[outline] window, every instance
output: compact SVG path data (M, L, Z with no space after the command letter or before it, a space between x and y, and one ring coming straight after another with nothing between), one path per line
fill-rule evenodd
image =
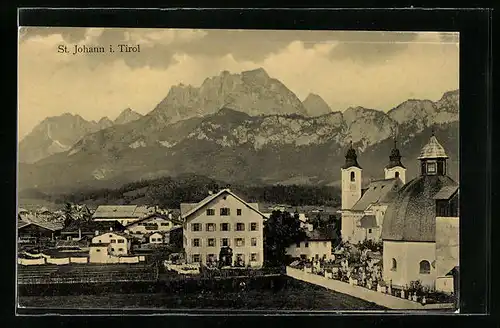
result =
M124 239L118 239L118 243L124 243Z
M244 245L244 239L242 238L236 238L235 241L236 246L239 247L243 247Z
M223 216L229 216L230 214L230 209L228 208L221 208L220 211L220 215Z
M151 238L151 242L155 242L156 240L156 238Z
M250 230L253 231L257 231L257 223L253 222L252 222L250 226Z
M108 236L111 238L114 236L111 234Z
M319 258L319 254L315 254L315 259L318 260Z
M102 241L100 240L98 240L98 243L102 243Z
M215 239L213 238L209 238L208 241L208 246L211 247L215 247Z
M257 246L257 238L251 238L251 246Z
M229 231L229 223L221 223L221 231Z
M236 231L243 231L245 230L245 226L244 223L237 223L236 226Z
M206 258L206 262L213 262L215 259L215 254L207 254Z
M123 248L119 248L118 251L123 251Z
M400 175L399 172L395 172L395 178L399 178Z
M419 274L430 274L430 265L429 261L424 260L422 261L421 261L419 266L420 268L419 272L421 273Z
M372 233L372 229L370 227L368 230L368 233Z
M242 212L242 210L241 209L237 209L237 215L240 216L241 216Z
M167 223L161 223L161 226L169 226L169 225L168 221Z
M200 247L200 239L196 238L192 240L193 244L193 247Z
M115 239L111 239L110 242L112 243L116 243L116 240Z
M351 182L355 182L355 172L351 172L350 175L350 180Z
M102 250L100 249L96 249L96 252L100 252Z
M206 231L215 231L215 224L213 223L207 223L206 226Z
M435 174L436 172L436 163L427 163L427 173L430 174Z
M111 251L114 251L114 248L111 248Z
M252 262L256 262L257 260L257 253L251 253L250 260Z
M297 248L300 248L300 242L297 242L296 245Z
M392 258L392 264L391 271L396 271L397 269L397 263L396 259Z
M229 239L227 238L222 238L221 241L221 246L226 247L230 246L229 245Z
M201 231L201 225L198 223L193 223L192 226L192 231Z
M215 209L207 209L206 211L206 215L209 216L214 216L215 214Z
M441 175L445 175L446 174L445 163L443 161L439 161L437 164L437 173Z
M193 254L192 257L193 262L195 263L199 263L200 261L200 255L198 254Z
M306 248L309 247L309 243L307 242L305 242L305 246Z
M327 242L323 242L323 246L326 247L327 246Z

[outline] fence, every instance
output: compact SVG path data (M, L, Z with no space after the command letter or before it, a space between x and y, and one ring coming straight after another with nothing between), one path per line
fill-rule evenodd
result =
M345 294L374 303L389 309L404 310L417 310L440 309L450 309L454 308L454 304L442 304L438 305L434 304L424 305L420 303L400 298L358 286L339 281L314 274L305 272L302 270L286 267L286 273L289 277L327 288L334 291Z
M42 265L46 264L46 259L43 257L39 257L41 258L30 259L22 258L18 258L18 264L25 265Z

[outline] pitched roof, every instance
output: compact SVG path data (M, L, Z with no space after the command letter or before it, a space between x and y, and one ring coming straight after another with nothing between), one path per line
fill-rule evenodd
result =
M438 175L432 176L424 175L410 181L402 187L394 201L388 207L384 219L382 233L382 240L422 242L435 242L436 224L436 217L434 196L445 186L456 186L457 184L454 180L447 176L442 176Z
M360 223L362 228L374 228L378 227L376 219L377 218L373 215L365 215L361 218Z
M317 230L312 230L314 231L306 231L306 239L310 241L331 241L332 239L332 238L328 236L325 232Z
M180 207L181 216L188 212L192 209L196 207L199 204L197 203L182 203L181 202Z
M98 231L109 231L110 227L115 231L120 231L124 230L124 226L117 221L77 221L72 222L71 224L67 226L62 229L61 233L78 233L78 230L81 229L82 233L93 233L97 230Z
M125 227L129 227L133 225L135 225L146 220L156 217L159 218L169 221L173 221L172 219L168 219L170 218L166 215L158 213L152 213L136 221L130 223L125 226Z
M121 232L113 231L102 231L104 232L97 234L99 235L93 236L93 238L101 236L107 234L116 234L114 235L120 236L127 239L131 239L133 237L129 235Z
M371 182L366 190L363 194L361 198L354 204L351 210L356 211L363 211L367 209L369 205L379 203L388 203L396 196L398 188L403 184L399 178L392 178L390 179L376 180Z
M148 214L152 212L148 207L144 206L130 205L100 205L93 214L92 218L141 218Z
M229 194L249 208L251 209L260 215L265 218L267 216L261 212L249 203L246 202L238 196L236 195L228 189L223 189L218 192L218 193L211 195L203 200L197 204L197 206L191 209L187 212L181 216L184 220L188 218L191 215L211 202L220 196L225 193Z
M438 141L434 135L432 135L429 141L422 149L420 155L417 159L429 159L444 158L448 158L445 151L443 147Z
M441 189L434 197L434 199L439 200L447 200L451 198L458 190L459 189L458 185L454 186L446 186L442 188Z
M24 218L18 222L18 229L20 229L33 224L48 230L55 231L61 230L63 227L62 223L56 222L49 222L37 220L36 221L31 219Z

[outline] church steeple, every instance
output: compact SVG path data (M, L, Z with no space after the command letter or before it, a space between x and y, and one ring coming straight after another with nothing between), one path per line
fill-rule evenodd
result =
M359 164L358 164L356 151L355 150L352 145L352 141L350 141L350 146L345 156L345 164L341 167L344 169L346 169L350 167L354 167L361 168Z
M391 151L389 158L389 164L385 167L388 169L399 166L400 167L405 168L405 166L401 163L401 159L402 157L398 148L397 147L397 141L395 137L394 142L394 146L392 150Z
M401 162L401 155L399 150L397 147L397 140L398 139L394 138L394 146L390 154L389 158L389 162L384 169L385 177L387 179L399 178L404 185L406 181L406 170L405 166Z

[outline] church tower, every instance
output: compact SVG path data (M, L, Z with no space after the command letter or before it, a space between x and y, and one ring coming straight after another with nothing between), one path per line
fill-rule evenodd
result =
M447 161L448 157L443 147L438 141L435 136L433 132L431 137L429 141L422 149L419 157L421 169L421 176L437 175L441 175L442 176L447 175Z
M401 157L399 149L397 147L397 142L394 138L394 147L391 151L389 158L389 163L384 169L385 175L385 179L398 178L402 181L403 185L406 183L406 170L405 166L401 162Z
M345 163L341 169L341 192L342 194L341 199L342 203L341 206L342 210L347 210L351 209L356 202L361 198L362 194L362 169L357 161L357 156L355 151L352 146L352 140L350 146L346 154L345 159Z

